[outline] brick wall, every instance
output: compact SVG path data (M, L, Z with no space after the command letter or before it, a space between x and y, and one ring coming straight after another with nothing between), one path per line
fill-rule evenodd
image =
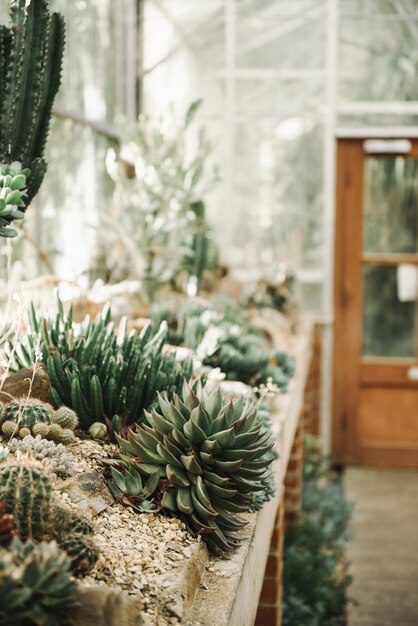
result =
M277 514L270 547L270 551L266 567L264 581L260 597L259 605L255 622L255 626L280 626L281 622L282 600L282 580L283 558L284 532L284 504L283 500L279 507Z
M313 355L305 388L304 403L295 435L284 483L284 496L278 510L273 534L271 539L270 552L265 572L264 581L260 597L255 626L281 626L283 577L283 554L285 529L297 522L301 509L303 457L303 440L305 432L319 437L320 431L321 395L321 328L317 326L315 332L313 350Z
M321 402L321 394L322 344L322 328L318 323L315 328L313 343L313 354L308 376L305 390L304 407L302 417L304 424L305 432L316 436L320 436Z

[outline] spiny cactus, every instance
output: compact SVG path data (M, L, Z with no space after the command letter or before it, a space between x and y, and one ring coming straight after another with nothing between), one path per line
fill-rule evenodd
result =
M75 441L75 436L73 430L63 424L76 426L78 421L76 413L67 407L63 407L56 413L51 405L36 399L26 398L22 398L11 402L3 408L0 418L3 422L1 425L1 431L5 437L10 437L17 436L22 439L30 435L39 436L50 439L54 441L68 445Z
M71 571L78 576L84 576L94 565L98 559L98 549L85 535L79 534L73 534L66 537L60 542L60 547L66 552L71 562Z
M43 537L49 528L52 515L52 489L49 479L39 464L32 462L28 458L23 461L7 461L0 464L0 499L3 503L5 512L12 515L18 535L23 539L30 538L39 539Z
M64 24L62 16L57 13L49 13L47 0L11 0L11 27L0 26L0 91L2 95L0 105L0 163L12 165L16 160L25 168L29 168L27 194L21 204L23 212L37 192L45 174L47 165L43 157L54 98L59 88L61 77L61 67L64 44Z
M202 534L210 550L215 553L225 554L240 543L237 531L245 525L235 514L248 510L252 503L254 493L263 489L262 481L268 474L268 468L276 456L272 450L273 444L271 435L263 427L254 404L241 398L226 404L218 388L212 391L198 384L195 391L185 382L181 398L176 395L171 403L162 395L158 398L159 409L145 414L149 425L138 426L136 432L129 431L129 442L118 438L123 452L140 459L139 469L150 474L158 471L160 477L167 479L170 484L162 499L162 506L184 517L191 530Z
M69 574L70 560L66 554L58 548L55 542L36 544L29 540L23 543L18 538L14 538L8 550L0 550L0 623L4 626L25 626L31 624L54 626L60 626L69 623L71 611L76 605L74 598L75 590L75 583Z
M97 548L94 544L91 537L93 529L87 520L81 517L62 506L57 506L54 512L54 525L57 530L56 538L60 547L66 551L71 560L71 570L79 576L85 575L94 565L97 561L99 552Z
M22 398L13 401L5 406L1 415L1 418L4 422L11 421L19 425L19 429L26 427L30 429L37 423L51 424L51 414L53 410L52 406L39 400L27 398Z
M13 439L7 444L11 452L15 453L19 451L25 453L33 458L44 462L52 472L62 477L67 477L76 473L78 468L76 457L70 452L66 448L63 444L47 440L39 436L26 436L23 440Z
M64 429L69 429L74 431L78 424L78 418L76 413L70 408L65 406L61 406L54 414L52 417L52 421L60 426Z
M7 546L11 542L15 532L15 528L14 523L13 516L5 512L5 508L4 503L0 500L0 546Z

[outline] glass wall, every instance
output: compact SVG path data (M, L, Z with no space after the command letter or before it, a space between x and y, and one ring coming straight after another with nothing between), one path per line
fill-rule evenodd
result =
M192 100L205 99L197 122L206 126L213 145L211 161L219 165L222 180L207 199L209 217L215 226L224 261L240 272L270 274L281 262L296 270L303 307L320 312L327 308L324 285L331 284L333 163L331 145L336 133L358 131L360 127L385 128L414 127L418 118L418 53L416 44L418 29L418 6L414 0L53 0L51 6L63 12L67 22L67 44L62 87L58 99L47 151L49 170L42 189L25 222L25 237L15 250L24 262L24 275L29 277L48 272L75 279L85 276L96 247L101 212L112 202L112 185L104 166L105 153L113 141L115 117L119 112L134 118L140 110L155 119L182 116ZM2 0L0 17L4 20L7 1Z

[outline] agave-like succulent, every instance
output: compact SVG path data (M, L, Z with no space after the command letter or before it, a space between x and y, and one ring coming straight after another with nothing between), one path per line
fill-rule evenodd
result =
M253 500L254 493L264 489L262 482L269 473L269 467L276 456L271 435L263 426L255 405L251 400L240 398L226 403L219 389L210 390L208 386L197 385L195 391L189 383L184 383L181 398L175 394L173 402L169 402L163 394L158 397L159 409L145 414L149 425L144 424L137 427L136 432L130 431L128 441L118 438L123 452L135 457L140 470L150 474L158 471L160 477L168 480L168 485L161 502L162 507L182 515L191 530L204 536L209 548L213 553L226 554L240 543L240 537L236 533L246 525L236 514L249 510Z
M133 464L131 463L124 466L124 474L112 466L111 471L112 479L108 484L113 495L118 501L130 506L139 512L149 512L157 510L155 504L150 499L159 485L160 478L158 469L147 478L145 484L140 474Z

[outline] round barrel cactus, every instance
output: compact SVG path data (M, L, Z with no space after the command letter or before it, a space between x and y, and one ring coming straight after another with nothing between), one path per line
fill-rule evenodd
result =
M29 538L40 539L44 536L48 529L52 518L52 487L46 473L28 460L28 463L7 462L0 464L0 499L3 503L5 513L12 515L17 534L23 539Z

